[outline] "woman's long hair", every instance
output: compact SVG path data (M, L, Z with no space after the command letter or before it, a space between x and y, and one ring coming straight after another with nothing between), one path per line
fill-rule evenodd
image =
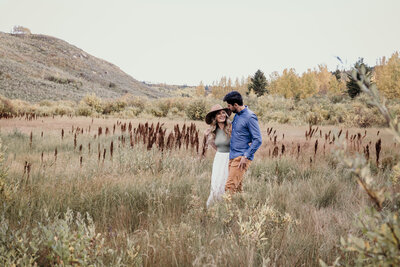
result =
M217 112L213 117L210 126L209 130L208 143L213 143L215 142L216 134L218 127L218 123L216 118ZM224 124L223 130L229 139L231 136L232 127L231 126L231 122L228 118L227 112L223 111L225 113L226 119L224 123Z

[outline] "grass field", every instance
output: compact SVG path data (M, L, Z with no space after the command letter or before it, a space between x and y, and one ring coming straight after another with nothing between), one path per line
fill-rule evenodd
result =
M78 117L52 117L29 121L17 118L0 120L0 134L5 157L3 166L7 171L5 182L8 193L1 208L2 219L1 242L14 244L1 259L1 263L17 262L28 265L90 265L199 266L317 266L319 258L331 263L339 255L351 264L353 255L341 253L339 238L355 231L354 222L357 215L370 201L354 181L342 162L330 152L346 139L348 153L364 153L367 145L373 174L383 183L391 176L391 167L399 151L390 134L384 129L339 128L334 126L314 127L310 137L310 128L276 124L262 124L263 143L244 181L244 193L228 197L207 211L205 204L209 191L212 164L214 152L208 149L205 158L201 156L201 142L206 126L204 122L177 120L125 120ZM121 126L131 123L133 136L139 124L155 125L160 122L168 137L177 123L180 128L194 124L199 135L200 145L199 153L193 146L160 150L158 143L148 150L140 136L130 144L130 130L123 131ZM375 145L379 138L383 144L378 165L376 161ZM103 132L99 136L99 126Z

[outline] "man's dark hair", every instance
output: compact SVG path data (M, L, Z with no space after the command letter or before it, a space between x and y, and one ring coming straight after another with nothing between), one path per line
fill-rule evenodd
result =
M243 99L240 93L236 91L232 91L225 95L225 98L224 96L223 101L227 102L229 104L234 105L236 103L240 106L244 105L243 104Z

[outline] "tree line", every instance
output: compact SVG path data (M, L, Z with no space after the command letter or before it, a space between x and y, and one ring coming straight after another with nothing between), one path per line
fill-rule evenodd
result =
M233 90L239 91L242 94L253 94L260 96L267 94L280 95L287 98L301 99L317 95L343 95L347 94L352 98L356 97L362 92L351 74L352 70L337 70L333 72L329 71L326 65L319 65L317 68L309 69L301 75L297 74L294 68L286 69L281 73L275 72L270 74L268 80L262 70L257 70L253 76L233 80L224 76L218 81L213 82L211 85L204 85L202 81L196 88L196 95L201 96L211 95L216 98L221 98L227 93ZM376 66L372 67L367 65L361 57L354 65L354 68L365 67L367 71L367 75L380 89L384 96L390 99L395 98L400 98L400 57L399 52L394 52L390 58L383 57Z

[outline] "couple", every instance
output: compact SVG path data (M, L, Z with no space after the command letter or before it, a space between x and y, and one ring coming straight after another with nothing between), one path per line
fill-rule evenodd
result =
M214 105L206 116L205 120L210 126L205 133L208 139L208 144L212 146L217 152L216 152L213 164L211 182L211 191L207 203L207 207L220 198L225 192L234 193L242 191L242 183L243 177L250 165L255 153L262 143L262 139L259 125L257 117L248 107L243 105L243 99L239 92L233 91L224 96L223 101L228 103L228 108L223 108L219 105ZM235 113L232 123L228 120L232 112Z

